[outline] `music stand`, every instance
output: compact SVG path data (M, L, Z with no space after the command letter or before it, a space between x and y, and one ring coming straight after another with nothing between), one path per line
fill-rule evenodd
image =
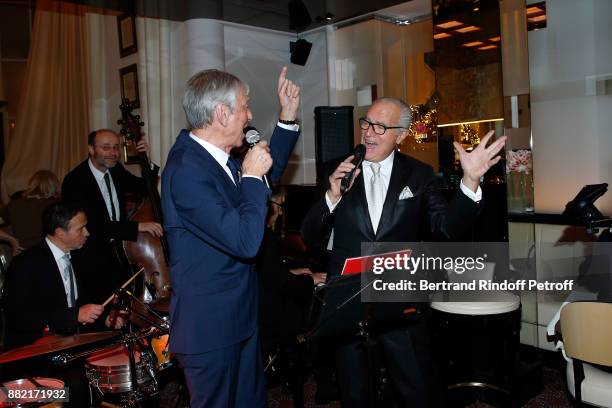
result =
M373 358L374 344L371 336L398 326L411 320L422 312L417 302L362 302L362 293L370 288L374 280L374 275L369 273L364 275L358 274L338 277L327 284L316 288L314 293L309 316L309 321L305 336L307 342L319 341L327 338L354 337L363 345L367 357L367 377L369 401L369 406L376 406L375 390L376 386L376 377L371 373L375 363Z

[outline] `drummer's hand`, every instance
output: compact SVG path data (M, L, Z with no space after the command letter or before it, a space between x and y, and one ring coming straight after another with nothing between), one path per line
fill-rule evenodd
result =
M105 321L106 327L116 330L123 328L126 325L128 316L127 311L122 310L116 311L118 310L112 310L107 317Z
M163 230L162 226L158 223L154 222L142 222L138 223L138 231L141 232L146 232L156 237L161 237L163 234Z
M316 273L312 273L313 281L314 285L316 286L321 284L325 284L327 276L327 274L323 272L314 272Z
M101 315L104 309L103 305L91 304L87 304L80 307L78 314L78 322L83 324L92 323Z

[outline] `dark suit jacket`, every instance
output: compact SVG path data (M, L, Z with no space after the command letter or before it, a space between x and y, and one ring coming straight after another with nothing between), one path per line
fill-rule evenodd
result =
M170 249L170 263L173 292L170 310L171 328L170 347L173 352L184 354L199 354L236 343L253 335L257 325L257 283L253 263L263 237L269 190L265 184L255 178L243 178L239 186L234 185L224 170L205 149L190 137L187 131L182 131L170 152L162 177L162 207L164 215L164 225ZM270 174L272 181L279 179L299 134L277 127L273 134L270 147L274 161L274 168Z
M84 271L76 277L84 291L83 296L87 299L87 303L102 303L126 278L125 266L120 263L115 253L113 241L136 241L138 233L138 223L126 220L125 197L127 192L143 193L145 188L142 179L131 174L119 163L114 167L110 171L117 194L119 205L119 221L111 221L104 199L96 180L88 165L88 158L66 175L62 184L62 200L79 206L84 209L88 220L87 228L91 234L83 248L73 252L73 263L75 270Z
M65 290L57 264L47 243L43 241L13 259L7 273L4 292L4 302L6 318L5 348L9 349L20 346L29 344L42 337L44 328L48 325L52 333L63 334L73 334L78 328L78 307L68 308Z
M392 173L376 235L373 230L368 210L363 173L358 176L349 192L344 195L333 213L329 211L324 195L308 212L302 224L302 234L305 242L312 247L324 246L332 228L334 229L333 249L328 264L328 279L340 274L346 258L361 256L361 242L418 242L433 236L445 239L457 239L466 232L478 213L479 205L466 196L462 192L458 192L449 205L435 189L436 179L431 167L411 157L395 152ZM407 185L415 196L407 199L399 200L400 193ZM330 167L327 176L338 166L337 162ZM324 190L329 189L328 180Z
M306 330L308 313L314 288L314 282L311 276L303 275L294 275L283 261L282 256L282 241L278 233L266 227L260 250L257 256L256 265L259 283L259 324L262 349L267 350L285 341L295 340L296 336Z

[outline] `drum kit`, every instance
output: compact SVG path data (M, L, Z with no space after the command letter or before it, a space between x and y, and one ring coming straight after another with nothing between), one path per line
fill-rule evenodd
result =
M160 399L160 390L177 376L173 356L168 350L169 340L169 327L167 315L169 302L166 298L147 304L135 297L130 313L130 323L124 333L118 331L80 334L69 336L48 335L29 345L11 350L0 355L0 364L15 362L36 357L46 358L55 365L63 366L76 361L84 361L84 371L89 387L91 400L94 406L137 407L160 406L153 401ZM40 377L28 377L2 383L0 387L0 407L52 407L61 406L61 398L56 401L46 398L36 398L32 391L45 390L65 390L65 383L59 379ZM21 399L14 396L26 396Z

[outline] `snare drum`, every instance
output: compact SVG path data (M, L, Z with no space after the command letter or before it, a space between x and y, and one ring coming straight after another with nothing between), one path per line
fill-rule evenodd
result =
M169 345L169 335L165 334L151 339L151 347L153 350L157 359L157 369L162 370L172 366L172 354L168 351Z
M34 384L30 379L20 379L3 383L1 387L6 388L6 394L4 390L0 390L0 407L27 407L54 408L63 406L62 402L45 402L39 401L43 398L23 398L13 402L8 402L8 397L7 393L11 391L23 391L40 389L40 386L51 389L56 390L63 390L65 385L63 381L53 378L35 377L34 379L39 385Z
M87 358L86 365L86 375L91 386L98 389L101 393L120 393L130 391L131 387L131 380L128 350L122 345L117 345L97 352L92 354ZM141 356L139 351L135 351L134 354L136 369L136 374L138 386L148 383L152 380L146 368L146 364L141 361Z

